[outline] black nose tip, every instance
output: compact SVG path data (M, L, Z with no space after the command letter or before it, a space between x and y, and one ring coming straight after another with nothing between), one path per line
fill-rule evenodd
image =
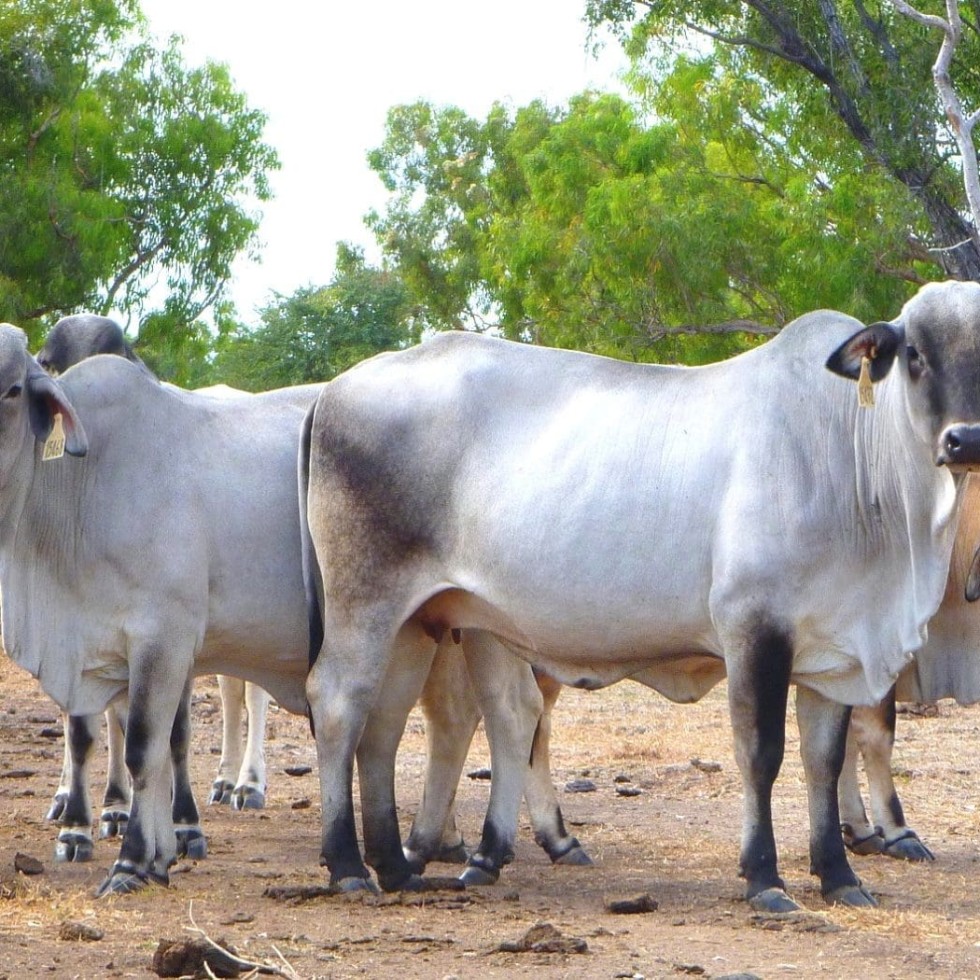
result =
M940 452L937 461L939 465L954 465L975 467L980 466L980 426L963 423L948 427L941 436L940 445Z

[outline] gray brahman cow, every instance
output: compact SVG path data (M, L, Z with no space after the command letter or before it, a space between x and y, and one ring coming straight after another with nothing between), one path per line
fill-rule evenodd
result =
M484 639L490 635L565 684L592 689L631 677L678 701L695 701L727 673L730 711L744 794L740 871L753 906L774 911L797 909L778 874L770 795L783 758L788 687L794 682L809 800L811 865L827 901L873 905L848 863L840 832L837 789L851 704L877 704L920 645L945 589L966 471L980 464L980 285L948 283L924 287L894 322L865 325L839 312L821 311L795 319L772 341L728 361L695 369L640 365L455 332L361 364L324 388L306 424L301 472L323 608L324 644L306 685L321 761L322 857L340 888L371 887L355 831L351 776L357 757L365 854L386 890L414 884L399 841L392 776L397 739L377 737L376 718L404 718L413 697L404 680L432 655L433 639L459 630L484 709L500 694L505 669ZM498 867L512 829L488 820L476 859ZM527 757L527 732L512 748Z
M306 713L305 682L310 660L310 624L303 582L296 458L301 423L320 386L220 398L161 385L142 368L116 356L90 357L55 380L28 354L23 331L0 324L0 572L3 642L8 655L39 678L45 692L70 714L92 716L123 696L129 700L124 752L133 788L132 809L118 857L99 893L130 891L149 881L166 882L175 853L171 758L183 730L177 718L194 673L228 673L259 683L290 711ZM464 664L447 636L442 669L430 672L422 703L443 710L446 720L460 717L446 703L455 695L470 696ZM551 811L535 813L535 805L549 793L527 794L537 835L556 861L578 846L574 838L554 839L564 830L550 784ZM543 696L528 671L516 680L514 702L500 706L487 726L508 729L512 711L536 725ZM456 829L444 810L427 824L448 835ZM528 770L526 753L510 774L519 791Z
M220 761L208 802L231 804L234 810L263 808L267 786L264 740L270 696L259 686L220 674L218 680L222 706L222 740ZM65 746L62 774L46 819L59 822L60 828L55 854L58 861L84 861L93 858L89 768L97 734L95 718L64 716ZM61 318L49 332L36 356L41 367L56 377L84 359L103 353L124 357L152 375L114 319L93 314L78 314ZM188 745L189 702L178 712L178 726L172 739L174 774L172 809L180 853L197 858L205 857L207 848L183 750ZM122 733L125 728L125 699L115 702L106 713L108 753L107 777L100 819L100 837L114 837L124 832L131 804L131 794L124 762ZM222 385L199 390L219 398L248 394ZM243 709L246 723L246 737L242 743Z

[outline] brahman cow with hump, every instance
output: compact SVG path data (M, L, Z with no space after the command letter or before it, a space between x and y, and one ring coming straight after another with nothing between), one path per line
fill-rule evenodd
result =
M128 892L150 881L166 882L176 849L171 801L171 737L184 731L175 721L194 673L228 673L259 683L290 711L306 713L305 683L310 661L310 624L304 590L296 463L301 423L320 386L303 386L253 395L218 398L159 384L149 373L119 356L93 356L53 380L27 351L24 332L4 323L0 327L0 574L3 644L8 655L39 678L46 693L71 714L93 716L123 694L129 698L124 752L133 787L132 810L118 857L99 892ZM446 707L453 697L469 697L465 668L447 635L437 669L420 676L424 706L437 729L460 715ZM528 800L537 837L556 861L578 846L565 834L552 787L542 792L539 766L530 778ZM513 677L514 699L493 709L487 728L533 733L543 697L527 669ZM501 783L519 795L528 768L526 751L509 773L501 766ZM456 827L444 808L421 824L451 837ZM377 737L391 737L383 719ZM453 737L452 731L440 733L443 746Z
M220 674L218 680L222 709L222 744L218 770L211 789L209 803L230 803L235 810L263 808L267 786L264 743L269 697L262 687ZM61 777L46 819L59 821L60 829L55 854L59 861L86 861L93 857L92 820L88 772L97 734L96 720L85 716L65 717L65 750ZM101 353L124 357L153 376L126 338L121 326L111 318L93 314L77 314L61 318L49 332L36 358L41 367L56 377L83 360ZM100 836L107 838L122 834L129 817L131 795L123 757L123 732L125 728L125 701L121 698L106 713L108 753L107 777L100 820ZM178 726L172 739L174 773L173 810L179 853L198 858L206 856L206 845L183 751L189 740L189 702L178 712ZM198 390L219 397L245 396L249 394L223 385ZM310 397L311 389L301 389L300 406ZM243 746L242 737L243 710L246 722L246 738Z
M304 435L309 523L323 603L325 643L306 684L319 747L323 814L322 857L339 887L371 887L357 843L352 796L353 761L357 754L366 858L387 890L413 883L399 840L392 777L394 747L374 736L372 718L404 716L408 699L391 680L432 655L432 637L459 630L484 704L492 702L498 673L480 668L488 634L565 684L592 689L630 677L680 701L694 701L725 675L744 801L740 870L753 906L776 911L796 908L778 873L770 794L783 757L787 690L794 681L809 799L811 865L826 899L857 905L873 904L848 864L839 828L837 787L850 704L878 703L919 645L944 592L966 470L980 465L980 285L948 283L925 287L892 322L865 326L845 314L825 310L802 316L766 344L723 363L696 368L639 365L454 332L357 366L323 389ZM508 828L486 824L480 853L490 861L509 847ZM874 391L873 409L858 403Z

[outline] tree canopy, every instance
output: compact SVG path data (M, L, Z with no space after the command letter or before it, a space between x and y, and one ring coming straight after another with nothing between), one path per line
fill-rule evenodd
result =
M255 329L240 328L220 341L211 374L212 379L248 390L259 391L291 384L326 381L366 357L384 351L406 347L420 339L417 319L406 288L397 272L368 266L361 251L342 242L337 249L336 272L328 285L303 287L288 297L281 296L261 311L261 324Z
M776 120L794 110L758 81L733 77L711 59L679 58L650 90L647 107L611 94L583 94L559 110L536 103L513 112L497 105L482 124L453 108L437 109L424 102L391 110L384 143L369 159L393 194L385 211L369 219L383 249L400 270L432 327L497 325L506 336L642 359L704 361L736 350L806 310L828 305L873 318L900 304L907 280L922 281L927 252L909 249L909 230L919 218L889 181L871 180L857 150L826 133L804 150L790 154L778 138ZM767 113L769 128L749 124Z
M931 71L939 45L928 26L905 17L890 2L782 0L587 0L587 21L595 28L610 26L618 32L639 71L655 78L682 49L711 59L728 78L754 79L766 86L777 112L776 116L764 102L759 123L792 154L807 152L815 134L819 143L830 136L844 152L859 153L867 178L899 185L924 217L926 228L912 226L910 246L928 250L946 275L980 281L980 240L965 208L961 162L950 123L937 98ZM974 106L980 102L979 0L960 2L966 28L951 70L953 85Z
M269 197L268 172L279 164L275 152L261 140L266 117L249 107L222 65L186 66L176 36L160 50L150 40L136 0L23 0L0 6L0 170L4 191L0 199L0 315L36 333L41 319L80 309L153 315L166 321L170 332L183 329L220 298L234 257L255 246L259 217L253 209Z

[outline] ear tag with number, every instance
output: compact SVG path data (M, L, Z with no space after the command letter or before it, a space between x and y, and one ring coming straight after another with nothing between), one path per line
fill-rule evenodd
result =
M871 358L865 354L861 359L861 364L858 382L858 403L861 408L873 408L875 403L873 386L870 374L870 368Z
M61 413L55 413L53 427L51 432L44 445L42 456L42 460L46 461L60 458L64 455L66 442Z

